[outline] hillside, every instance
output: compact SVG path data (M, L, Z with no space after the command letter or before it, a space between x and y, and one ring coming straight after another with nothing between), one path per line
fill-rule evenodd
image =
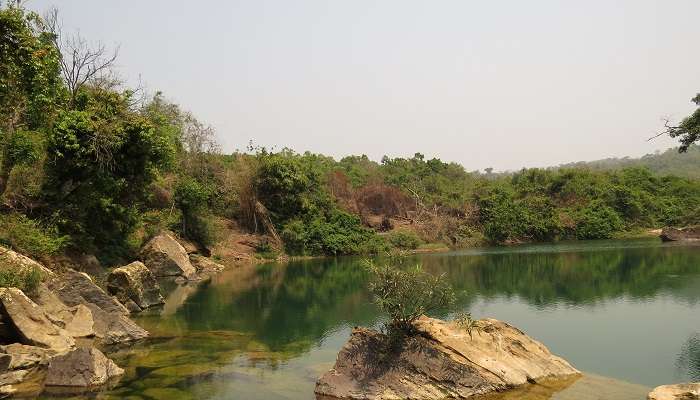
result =
M640 167L646 167L655 174L660 176L671 175L696 179L700 179L700 146L696 145L692 145L688 149L686 153L679 153L677 148L670 148L663 152L659 152L645 155L639 158L621 157L623 158L608 158L599 160L584 162L576 162L564 164L554 168L586 168L596 170L617 170L625 168Z

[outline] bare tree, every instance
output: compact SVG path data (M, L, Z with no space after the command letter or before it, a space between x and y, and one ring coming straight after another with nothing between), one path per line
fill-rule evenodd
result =
M61 71L70 93L70 105L74 104L77 94L86 83L96 83L114 86L119 80L114 76L112 68L118 56L119 47L110 52L105 45L99 42L93 45L89 43L77 33L67 38L63 38L63 30L58 14L58 9L53 8L47 12L44 19L48 29L53 35L54 44L61 54Z

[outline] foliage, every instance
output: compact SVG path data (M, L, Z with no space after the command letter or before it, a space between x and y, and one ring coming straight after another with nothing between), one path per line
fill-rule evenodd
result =
M129 107L129 94L96 90L81 93L77 103L80 109L61 112L49 136L47 151L49 155L46 166L47 182L44 189L46 199L53 209L54 215L63 231L76 237L87 246L108 247L118 253L138 222L141 208L147 194L146 189L155 178L158 168L168 164L172 159L173 145L169 138L161 136L147 120Z
M473 331L477 330L477 333L480 333L480 328L479 321L473 319L471 313L458 312L455 317L455 323L462 329L466 331L473 340Z
M393 247L405 250L417 249L423 242L422 241L415 232L404 230L398 230L390 233L387 237L388 241Z
M610 207L599 201L594 201L585 208L581 210L578 219L576 229L576 235L578 239L607 239L612 237L614 233L618 231L622 225L622 221L619 215Z
M21 214L7 214L5 215L0 215L0 243L4 244L22 253L35 258L41 258L56 254L68 243L68 237L59 235L55 228L46 227L37 222Z
M214 235L212 226L207 214L207 203L211 195L211 191L194 179L185 177L176 185L175 190L174 198L176 206L181 210L181 220L180 231L185 237L193 240L205 246L213 244L214 240Z
M33 294L36 290L44 278L42 271L37 267L32 267L30 268L24 268L20 269L8 268L0 269L0 287L15 287L27 294Z
M444 309L455 302L455 294L445 274L435 276L423 271L421 264L406 269L388 264L376 264L368 259L364 264L371 276L369 290L373 297L375 303L381 311L387 313L390 319L386 326L390 336L395 334L410 335L415 333L413 322L423 315Z
M670 126L667 122L666 127L666 133L673 138L679 137L681 145L679 148L679 152L686 152L690 146L697 142L700 137L700 92L691 100L698 107L691 115L685 118L677 126Z

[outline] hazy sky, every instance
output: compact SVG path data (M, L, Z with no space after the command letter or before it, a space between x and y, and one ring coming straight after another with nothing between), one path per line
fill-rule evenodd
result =
M26 4L39 12L58 5L66 29L109 45L120 44L119 67L123 76L135 82L139 76L151 91L158 90L216 128L225 152L244 148L250 139L261 145L319 152L339 157L350 154L366 154L377 161L382 155L397 156L418 152L463 164L468 169L511 169L617 156L638 156L676 143L664 137L650 143L645 140L663 127L662 117L682 118L694 109L689 101L700 89L700 0L474 1L390 1L334 0L162 1L31 0Z

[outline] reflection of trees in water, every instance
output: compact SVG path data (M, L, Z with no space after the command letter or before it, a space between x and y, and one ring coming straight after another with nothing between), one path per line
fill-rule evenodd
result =
M434 255L412 258L422 261L427 271L447 274L461 296L458 307L467 308L478 297L517 297L530 304L545 307L562 302L570 304L590 304L623 296L642 299L653 297L663 290L678 300L692 304L700 301L700 255L691 248L635 248L553 253L507 253L472 255ZM230 280L220 279L205 290L199 291L173 316L180 325L196 330L232 330L250 333L259 341L275 350L299 353L307 350L333 330L348 324L371 325L379 316L366 290L367 275L356 258L298 260L287 264L274 264L254 267L245 278L232 276Z
M684 381L688 379L695 382L700 380L700 333L696 333L690 337L683 345L676 361L676 372L679 378Z
M687 286L697 286L697 280L691 282L686 278L699 272L700 255L691 248L657 248L632 248L585 252L557 253L512 253L490 254L462 257L426 257L424 261L428 269L436 273L446 272L457 288L469 294L477 293L485 297L518 297L535 306L545 306L562 302L579 305L625 296L641 299L656 296L659 291L668 289L670 294L679 300L693 304L700 300L700 290L682 290Z

